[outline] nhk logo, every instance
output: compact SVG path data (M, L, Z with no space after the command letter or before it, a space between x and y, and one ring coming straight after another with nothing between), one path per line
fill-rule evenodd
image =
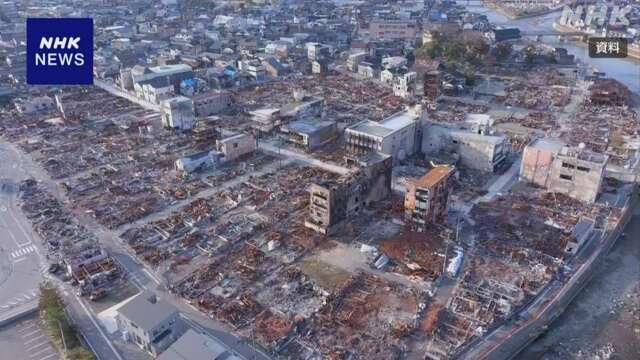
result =
M27 23L27 84L61 85L78 84L93 84L93 20L88 18L28 18Z
M69 53L49 52L47 53L36 53L36 65L40 65L55 66L59 65L64 66L68 66L72 64L76 66L84 66L84 54L80 53ZM80 37L70 38L62 37L64 38L55 37L57 38L49 37L48 38L42 37L40 44L39 49L79 49L78 44L80 40Z

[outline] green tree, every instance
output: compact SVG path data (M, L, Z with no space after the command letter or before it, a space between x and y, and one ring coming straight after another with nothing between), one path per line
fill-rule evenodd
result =
M65 312L65 303L55 287L51 284L45 283L40 286L40 296L38 305L39 309L40 318L46 328L48 333L58 345L60 349L66 348L66 358L70 360L95 360L94 354L83 346L83 344L79 341L77 332L75 328L69 320Z

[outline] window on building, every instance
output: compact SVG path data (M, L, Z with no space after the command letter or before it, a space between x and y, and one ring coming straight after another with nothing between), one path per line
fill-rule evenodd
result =
M563 169L564 168L574 169L575 167L574 165L569 163L563 162L562 165Z
M577 170L584 172L589 172L590 170L591 169L586 167L580 166L579 167L578 165Z
M233 148L238 148L238 143L233 143Z
M569 181L573 179L573 177L569 175L561 174L560 173L560 178L564 180L569 180Z

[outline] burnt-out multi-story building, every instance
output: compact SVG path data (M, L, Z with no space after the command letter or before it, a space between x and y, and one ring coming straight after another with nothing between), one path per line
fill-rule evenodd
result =
M455 170L453 166L444 165L435 167L419 179L407 179L406 190L404 203L405 211L405 219L413 231L423 232L429 224L441 223L445 221L448 209L448 202L451 184L451 177Z
M357 214L364 208L373 203L388 197L391 192L392 166L392 157L384 154L373 152L354 160L361 167L354 172L338 179L310 185L310 203L309 216L305 222L305 226L325 235L331 234L338 230L346 219Z

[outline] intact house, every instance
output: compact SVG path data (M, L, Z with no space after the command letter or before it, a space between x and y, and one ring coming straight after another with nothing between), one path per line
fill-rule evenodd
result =
M125 340L135 344L153 356L157 356L174 342L182 333L184 329L184 325L181 320L177 308L167 302L160 299L152 292L146 291L137 295L128 301L117 310L116 321L119 330Z

